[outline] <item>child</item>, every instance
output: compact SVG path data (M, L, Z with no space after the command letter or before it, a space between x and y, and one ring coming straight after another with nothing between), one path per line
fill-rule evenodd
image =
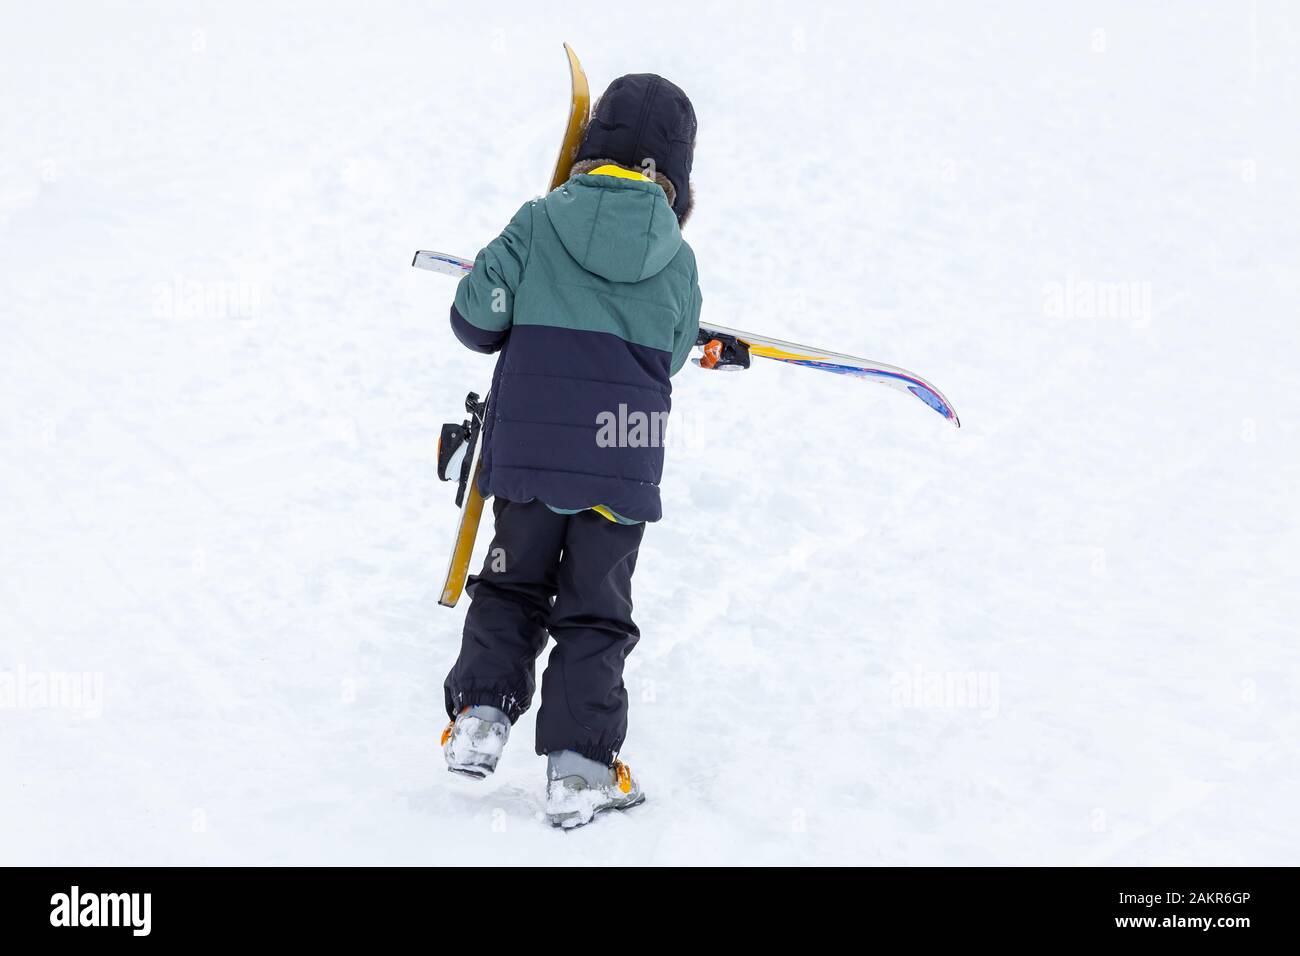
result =
M494 496L495 531L482 572L468 579L469 605L459 657L445 680L445 700L452 722L442 736L448 769L483 779L494 770L513 723L529 708L534 689L534 663L550 635L556 641L543 676L535 749L548 757L547 817L554 826L584 825L600 810L629 808L645 798L630 769L616 758L626 735L628 700L622 678L624 661L640 637L632 618L631 581L645 524L661 517L662 426L671 404L670 376L682 368L697 337L701 300L694 254L679 232L692 207L690 179L696 130L694 109L682 89L654 74L633 74L615 80L599 101L566 184L521 208L500 236L485 247L457 289L450 322L459 341L478 352L500 351L492 381L479 486L485 497Z

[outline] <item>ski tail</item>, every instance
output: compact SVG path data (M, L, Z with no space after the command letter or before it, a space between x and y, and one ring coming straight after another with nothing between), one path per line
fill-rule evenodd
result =
M472 271L473 262L442 253L421 250L416 252L411 263L412 267L419 268L458 278L462 277Z
M465 496L456 538L444 581L443 589L438 604L447 607L454 607L462 594L468 577L471 559L485 500L478 489L478 481L481 468L481 453L476 451L476 456L468 478L469 484Z

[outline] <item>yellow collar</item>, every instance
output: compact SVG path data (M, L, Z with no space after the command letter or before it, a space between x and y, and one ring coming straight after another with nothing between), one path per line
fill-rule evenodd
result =
M590 171L589 175L603 175L648 182L654 181L644 175L636 171L630 170L611 164L607 164Z

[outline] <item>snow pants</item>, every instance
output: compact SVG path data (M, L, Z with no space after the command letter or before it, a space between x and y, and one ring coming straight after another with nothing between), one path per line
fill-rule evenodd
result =
M631 581L645 524L620 525L590 510L568 515L554 513L541 502L519 503L494 499L495 531L481 574L470 576L466 589L472 600L465 621L460 653L444 684L446 708L452 718L466 706L489 705L504 711L513 724L529 708L535 688L534 665L550 634L555 643L543 675L541 704L536 725L536 753L573 750L610 765L626 736L628 699L622 678L625 660L640 638L632 618Z

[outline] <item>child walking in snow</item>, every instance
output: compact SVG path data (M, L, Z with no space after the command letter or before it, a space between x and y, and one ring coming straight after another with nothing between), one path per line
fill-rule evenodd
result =
M535 687L534 664L550 635L556 641L543 675L535 751L547 757L547 815L553 826L570 827L588 823L597 811L631 807L645 798L628 766L617 759L626 735L628 700L622 677L624 662L640 637L632 613L631 582L645 525L661 517L659 485L663 462L662 443L611 440L610 419L662 422L670 408L671 376L682 368L696 340L701 304L695 259L680 230L692 207L690 177L696 132L694 109L682 89L654 74L633 74L616 79L597 103L568 181L545 197L526 203L479 256L457 289L450 320L457 339L476 352L500 352L492 380L479 485L484 496L494 496L495 531L483 569L466 586L471 599L458 658L444 682L450 723L442 738L448 769L481 778L493 772L513 724L530 706Z

